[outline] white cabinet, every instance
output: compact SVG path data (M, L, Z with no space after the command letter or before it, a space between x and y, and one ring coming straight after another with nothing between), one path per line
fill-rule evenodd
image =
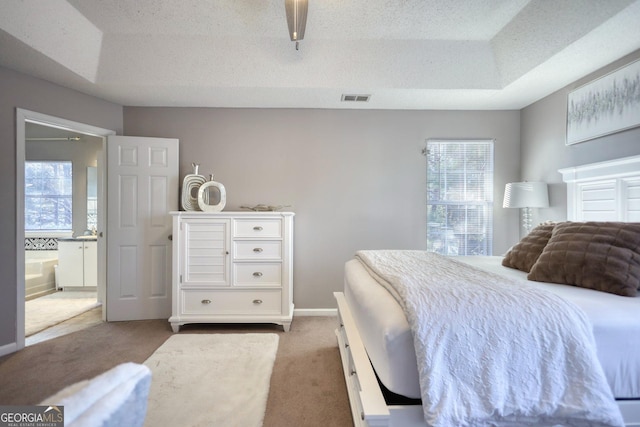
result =
M83 248L83 271L84 287L97 287L97 266L98 262L97 249L97 241L85 241Z
M97 287L97 241L93 240L79 239L66 239L58 241L58 266L57 270L58 280L58 286L66 289L72 287Z
M289 330L293 314L292 276L293 268L293 212L221 212L211 213L191 212L173 212L173 248L172 315L169 320L174 332L178 332L180 326L189 323L273 323L282 325L285 331Z

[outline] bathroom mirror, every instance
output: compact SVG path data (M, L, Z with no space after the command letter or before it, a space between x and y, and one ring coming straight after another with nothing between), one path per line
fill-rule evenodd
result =
M87 167L87 226L86 228L90 230L97 227L97 215L98 211L97 200L97 167Z

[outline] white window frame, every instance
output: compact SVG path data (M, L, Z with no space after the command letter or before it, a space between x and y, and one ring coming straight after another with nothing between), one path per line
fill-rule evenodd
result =
M494 161L494 139L472 139L467 140L457 139L431 139L427 140L426 155L427 193L427 250L449 256L464 255L492 255L493 239L493 205L494 201L493 182L495 170ZM429 165L431 150L435 144L446 146L456 144L460 145L487 144L489 152L486 157L491 161L485 172L482 196L471 200L461 199L456 197L448 198L448 188L445 182L444 190L447 194L440 193L440 198L431 198L430 184L433 177L429 170ZM481 216L484 220L480 227L481 233L470 233L469 214L469 209L481 209ZM448 206L464 207L464 224L457 223L450 224ZM431 221L431 206L444 206L447 211L443 222ZM464 195L468 195L467 186L468 179L467 174L476 173L480 170L468 170L465 156L462 182ZM469 238L471 234L482 237L482 245L478 247L468 247ZM446 179L446 173L440 172L436 181L441 185L442 179Z
M64 237L72 235L73 225L73 177L72 175L71 180L72 193L69 197L71 202L71 228L53 229L27 229L26 216L26 190L25 193L25 237ZM37 160L25 160L25 168L28 163L62 163L69 164L73 168L72 160L45 160L41 161ZM24 185L26 186L26 173L25 175Z

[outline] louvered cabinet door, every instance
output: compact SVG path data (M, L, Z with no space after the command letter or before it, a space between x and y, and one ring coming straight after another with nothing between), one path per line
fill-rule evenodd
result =
M228 260L229 252L229 229L230 221L225 219L215 220L185 219L181 224L182 229L180 233L182 240L182 264L180 282L180 288L219 287L230 287L229 264Z

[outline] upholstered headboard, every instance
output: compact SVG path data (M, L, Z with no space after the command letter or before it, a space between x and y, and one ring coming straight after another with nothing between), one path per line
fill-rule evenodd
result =
M609 221L640 222L640 156L634 156L614 160L561 169L559 171L563 177L563 181L567 183L567 220L572 221Z

